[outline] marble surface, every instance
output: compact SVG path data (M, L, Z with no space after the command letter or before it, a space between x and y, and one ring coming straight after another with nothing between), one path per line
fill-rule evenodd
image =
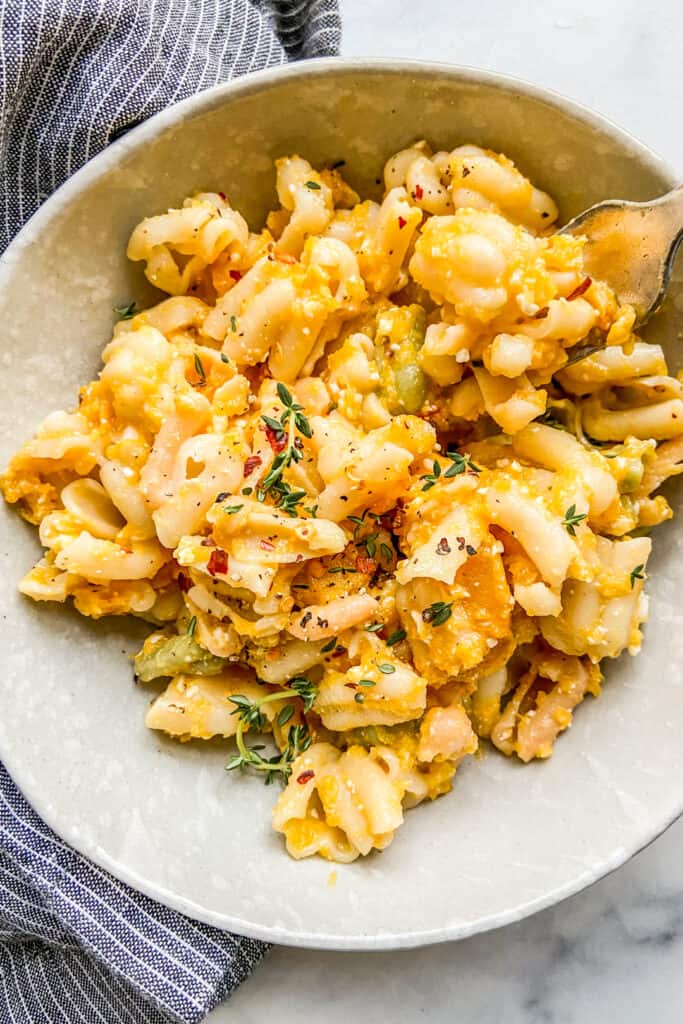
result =
M272 1018L287 1024L303 1019L333 1024L362 1019L365 1024L417 1022L476 1024L679 1024L683 1016L683 820L621 870L567 902L514 926L460 942L406 952L378 954L338 954L278 948L229 1002L209 1016L210 1024L251 1024ZM602 112L635 134L683 172L683 136L678 117L683 95L683 11L678 0L591 0L570 4L562 0L479 0L475 5L437 0L342 0L345 56L394 56L441 60L514 74L562 92Z

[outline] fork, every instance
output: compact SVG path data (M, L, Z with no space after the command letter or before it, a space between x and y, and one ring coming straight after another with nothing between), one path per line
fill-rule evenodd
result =
M683 184L658 198L647 202L608 200L591 207L568 222L558 233L587 236L584 252L584 265L589 276L606 281L612 288L619 302L631 305L636 311L636 325L642 325L660 306L669 284L676 252L683 236ZM567 365L577 362L600 350L601 346L585 345L572 352Z

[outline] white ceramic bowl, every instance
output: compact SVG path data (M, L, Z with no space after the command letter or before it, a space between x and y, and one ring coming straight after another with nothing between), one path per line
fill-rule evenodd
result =
M123 621L92 623L67 608L35 605L17 596L15 585L40 550L34 531L3 507L1 596L4 660L0 693L0 754L28 798L59 834L113 874L177 909L219 926L284 943L347 949L387 948L436 942L504 924L564 898L616 867L665 828L683 810L683 696L680 665L681 524L659 528L650 575L651 619L642 656L612 664L601 700L587 700L551 761L524 767L490 752L460 769L453 794L413 811L387 852L335 869L321 860L294 863L269 825L275 791L255 779L225 774L226 746L219 743L172 744L142 726L149 690L135 686L129 661L143 631ZM0 346L5 380L0 422L2 463L49 411L74 404L77 387L96 373L117 304L150 298L139 268L126 265L124 247L131 228L143 215L163 210L198 188L224 189L256 225L274 200L272 158L296 150L315 162L346 158L349 180L362 192L375 194L385 157L421 136L446 149L468 140L507 152L533 180L560 200L564 218L603 197L646 198L674 184L671 172L643 146L609 123L568 101L513 79L445 66L363 60L313 62L255 75L214 89L173 107L136 129L85 167L43 206L0 263ZM648 332L675 341L683 325L683 292L679 273L668 306Z

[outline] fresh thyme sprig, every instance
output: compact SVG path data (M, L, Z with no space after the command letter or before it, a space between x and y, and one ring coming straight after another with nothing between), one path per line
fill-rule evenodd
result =
M644 580L645 576L643 572L644 568L644 564L638 564L629 574L631 589L633 589L637 580Z
M293 489L286 481L280 479L271 487L269 492L274 499L276 506L286 513L291 517L297 517L299 511L298 506L308 496L306 491ZM261 501L260 494L257 495Z
M382 556L386 562L390 562L395 556L394 550L386 543L382 542L379 549Z
M113 311L117 314L120 320L127 320L133 318L136 314L136 304L134 300L128 304L120 307L113 307Z
M421 491L427 491L433 487L442 475L446 480L459 475L467 471L477 474L482 471L478 466L473 463L468 453L464 455L456 451L447 451L444 457L450 460L451 464L442 474L441 465L435 459L432 464L432 473L421 476L420 479L425 481Z
M570 535L575 538L576 534L575 526L587 518L587 514L580 514L576 513L576 507L574 503L567 508L562 524Z
M348 520L354 524L353 541L356 547L365 549L368 558L375 559L377 552L377 545L380 535L379 530L372 530L370 519L376 523L382 518L378 514L372 513L366 508L360 516L354 515L347 516ZM381 555L386 560L390 560L394 554L386 543L381 542L379 546ZM361 536L361 530L369 525L372 532Z
M284 470L289 466L300 461L303 457L301 441L297 436L297 432L307 439L312 438L312 431L309 421L303 413L303 407L297 403L284 384L277 383L277 394L284 407L279 420L266 415L261 417L277 446L282 445L282 450L277 451L268 471L257 489L257 498L262 502L269 493L275 500L275 504L294 518L297 514L296 506L307 496L305 491L295 490L282 479Z
M376 521L381 517L365 508L360 516L354 515L348 515L347 518L350 522L354 524L353 538L354 542L358 542L361 529L366 526L369 525L366 520L369 519Z
M450 460L452 464L443 474L445 478L451 478L461 474L467 471L477 474L481 472L481 468L473 463L469 454L464 455L458 452L451 451L447 451L444 456Z
M266 773L264 783L269 784L279 773L284 780L290 776L292 764L296 757L310 747L311 739L307 725L303 723L289 728L285 750L269 758L259 752L265 748L260 744L249 746L245 743L244 734L249 728L262 731L267 721L261 709L264 705L289 698L301 698L304 712L310 710L317 695L317 687L308 677L298 677L291 680L285 689L269 693L256 701L238 693L228 698L236 706L232 713L239 718L235 737L239 753L226 764L226 771L252 769ZM281 728L291 719L295 711L295 706L287 702L278 714L276 720Z
M420 479L425 481L421 491L425 492L432 488L437 482L441 475L441 465L434 459L432 466L432 473L421 476Z
M452 603L443 602L439 601L434 603L426 608L422 612L422 618L424 622L429 623L435 627L441 626L451 617L452 611Z
M375 531L356 542L356 547L364 547L368 557L372 559L375 557L377 546L377 541L380 534L376 531Z
M194 357L194 367L198 377L200 386L206 386L206 372L199 354L195 352Z

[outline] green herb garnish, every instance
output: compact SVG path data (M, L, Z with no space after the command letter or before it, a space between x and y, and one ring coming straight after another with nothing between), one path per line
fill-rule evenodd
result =
M448 603L439 601L434 603L426 608L422 612L422 618L424 622L430 623L435 627L443 624L451 617L452 611L452 602Z
M391 561L393 558L395 553L389 545L384 542L380 544L380 552L383 557L386 561Z
M575 526L587 518L587 514L580 514L576 513L576 507L574 503L567 508L562 524L566 529L570 536L575 537L576 535Z
M194 357L194 364L195 370L199 378L199 382L202 387L206 384L206 373L202 362L199 354L195 352Z
M423 493L435 485L441 475L441 465L434 459L431 474L426 474L420 477L420 479L426 481L422 488Z
M275 501L276 506L286 513L291 517L297 517L299 511L298 506L303 499L307 497L307 492L303 490L296 490L283 480L279 480L271 489L270 492Z
M445 457L451 461L452 464L443 474L445 478L452 478L467 471L475 473L481 472L481 469L472 462L469 454L462 455L461 453L449 451L445 453Z
M126 320L130 319L136 315L136 304L134 300L127 305L119 307L113 307L113 311L117 314L120 320Z
M283 707L278 714L276 719L278 726L282 727L289 721L295 712L295 706L289 703Z
M630 573L630 585L632 590L635 585L636 580L644 580L645 576L643 572L644 568L644 563L636 566Z
M250 728L262 730L267 722L261 708L266 704L288 698L301 698L304 712L310 710L317 695L317 687L308 677L297 677L289 682L286 689L270 693L255 701L243 695L233 695L229 699L235 706L233 712L239 719L235 737L239 753L225 765L227 771L250 768L266 773L264 783L269 784L279 773L283 779L289 778L293 761L311 745L311 737L306 723L289 728L285 750L267 759L261 753L262 745L247 746L244 739L244 732ZM290 720L296 710L294 705L288 704L280 710L276 719L278 725L283 726Z
M282 480L284 469L302 459L301 442L296 436L296 432L307 438L312 438L312 430L309 422L302 412L303 407L296 403L293 397L283 383L277 383L277 395L284 406L284 410L279 420L266 416L262 417L267 426L273 431L278 442L286 440L285 448L275 455L268 472L261 482L256 495L262 502L269 492L274 498L277 505L292 516L296 516L295 506L306 496L306 492L293 490L289 484Z
M374 532L356 542L356 547L365 547L365 549L369 558L374 558L376 552L378 532Z

